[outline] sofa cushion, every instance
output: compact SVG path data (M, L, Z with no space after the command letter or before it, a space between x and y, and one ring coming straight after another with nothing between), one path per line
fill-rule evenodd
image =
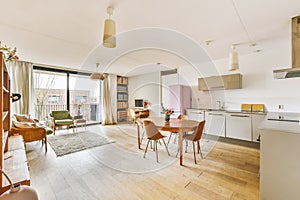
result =
M64 119L60 120L55 120L55 124L62 125L69 125L73 124L73 120L69 119Z
M69 113L67 110L62 110L64 111L52 111L52 116L55 120L59 120L68 119Z

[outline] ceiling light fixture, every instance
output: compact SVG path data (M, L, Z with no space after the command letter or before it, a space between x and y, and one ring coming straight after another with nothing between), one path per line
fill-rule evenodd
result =
M236 48L236 44L233 44L232 46L232 50L229 57L229 71L234 71L239 69L238 52L237 54Z
M97 72L95 72L90 75L90 79L97 80L104 80L105 79L105 75L101 73L98 72L99 64L100 63L96 63L96 69L97 67L96 71Z
M105 22L104 27L103 42L103 46L106 47L111 48L115 48L116 46L116 34L115 23L111 18L111 17L113 13L113 9L112 7L108 7L107 10L108 16L109 14L109 19L106 19Z

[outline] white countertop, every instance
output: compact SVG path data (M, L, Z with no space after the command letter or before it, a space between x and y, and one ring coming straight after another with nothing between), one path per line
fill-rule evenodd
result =
M291 133L300 134L300 124L297 122L278 121L276 121L270 120L266 120L262 122L259 127L259 130L271 130L285 132Z

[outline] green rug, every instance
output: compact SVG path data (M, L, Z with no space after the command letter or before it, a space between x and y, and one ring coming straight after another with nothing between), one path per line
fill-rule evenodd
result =
M95 133L87 131L84 132L67 134L55 136L48 136L47 139L48 142L51 146L57 156L61 156L80 151L95 147L100 146L114 142L105 137L99 135Z

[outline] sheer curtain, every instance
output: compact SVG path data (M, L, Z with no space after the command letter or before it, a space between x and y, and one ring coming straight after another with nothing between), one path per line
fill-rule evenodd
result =
M112 104L112 96L111 91L112 91L110 86L113 81L114 77L114 75L107 75L107 77L103 80L102 87L102 96L101 94L102 100L102 125L109 125L114 124L116 123L114 114L113 109L114 111Z
M33 94L34 90L33 69L33 64L28 62L20 61L11 61L7 63L11 80L11 93L17 93L21 94L21 99L18 101L11 104L11 112L13 113L26 114L32 114L34 110L34 99Z

